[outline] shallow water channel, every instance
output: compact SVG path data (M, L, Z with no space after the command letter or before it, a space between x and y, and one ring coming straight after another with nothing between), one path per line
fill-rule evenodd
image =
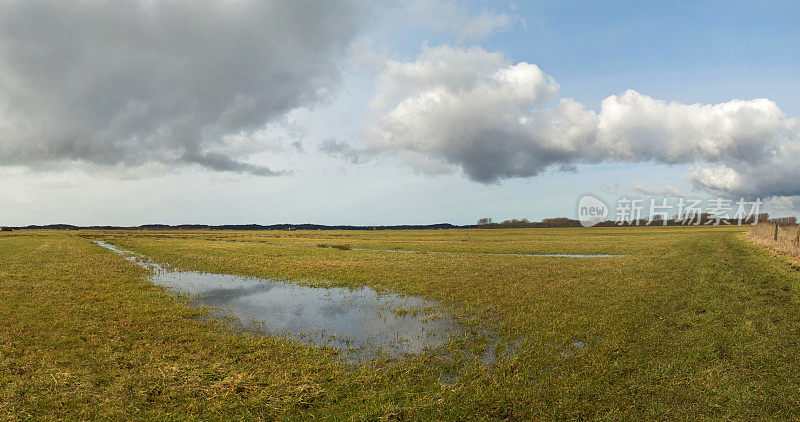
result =
M305 286L277 280L233 275L174 270L151 262L145 257L116 247L103 241L93 241L97 245L111 250L151 271L150 281L173 292L188 296L193 305L213 308L213 316L222 319L235 317L234 323L247 331L289 337L310 345L331 347L340 350L347 360L362 361L376 356L379 350L391 356L419 353L442 345L464 330L436 303L419 297L388 293L380 293L368 287L353 289L338 287L327 288Z
M543 257L583 258L615 258L626 257L626 255L612 254L536 254L514 253L502 253L480 252L467 252L445 251L431 251L409 250L374 249L361 248L349 248L348 250L360 251L383 252L398 253L421 254L469 254L482 255L505 256Z

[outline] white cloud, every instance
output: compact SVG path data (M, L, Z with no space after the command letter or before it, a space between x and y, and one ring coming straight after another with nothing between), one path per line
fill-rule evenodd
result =
M776 104L766 99L758 99L749 101L737 100L715 105L669 103L651 98L631 89L619 95L613 95L603 100L601 106L598 143L620 160L641 161L651 159L666 163L690 163L700 160L716 161L744 159L751 160L763 158L763 142L785 128L786 119Z
M642 185L638 183L634 183L631 188L636 191L647 195L656 196L663 196L676 197L680 196L680 192L676 188L672 186L652 186Z
M471 13L466 5L454 0L437 1L433 0L414 0L407 6L411 18L413 22L436 31L451 34L460 40L473 42L485 39L498 32L508 31L519 25L525 26L525 20L515 13L485 9Z
M800 136L797 119L786 119L782 128L772 133L764 134L758 149L751 157L744 157L696 166L691 171L692 178L699 186L709 189L749 196L791 196L800 194L800 144Z
M417 60L410 62L390 61L379 76L373 106L382 118L367 131L372 152L397 154L421 171L445 167L460 168L469 178L481 182L494 182L505 178L534 176L548 169L561 169L584 163L613 162L652 162L670 164L694 164L689 174L698 186L730 195L800 195L800 126L797 119L787 118L777 105L768 99L736 100L714 105L668 103L631 90L604 99L598 114L569 98L558 99L558 84L535 65L524 62L512 64L500 54L487 52L477 47L467 49L442 46L435 48L424 47Z
M571 99L563 99L553 109L545 107L558 93L558 85L535 65L524 63L509 65L500 54L486 52L480 48L462 49L445 46L436 48L425 48L417 61L412 63L390 62L378 81L378 90L372 105L383 113L383 119L369 130L372 151L400 152L420 170L431 167L430 160L459 165L474 181L491 182L506 177L534 176L555 163L563 163L578 150L583 150L596 127L596 117Z
M790 214L796 214L800 208L800 195L795 195L793 196L780 196L771 198L764 203L764 209L774 213L783 214L789 213Z

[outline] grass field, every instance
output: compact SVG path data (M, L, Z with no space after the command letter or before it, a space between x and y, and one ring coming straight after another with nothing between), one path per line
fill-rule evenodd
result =
M781 257L748 241L744 229L732 227L645 227L631 228L333 232L162 232L158 231L76 232L20 231L0 234L0 409L3 418L264 419L582 419L800 419L800 274ZM378 290L418 295L441 302L460 322L497 340L450 345L443 353L379 359L357 366L340 361L334 351L306 346L287 339L238 335L146 280L145 270L92 243L99 238L181 269L281 278L314 285L370 286ZM534 257L502 254L623 254L623 258ZM494 348L499 360L487 365L475 357L485 347ZM434 251L438 254L394 253L379 250Z

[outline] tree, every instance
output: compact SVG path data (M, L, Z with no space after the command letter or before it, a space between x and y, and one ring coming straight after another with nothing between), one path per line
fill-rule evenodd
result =
M477 225L479 226L488 225L492 223L492 218L488 217L484 217L486 218L481 218L477 221Z

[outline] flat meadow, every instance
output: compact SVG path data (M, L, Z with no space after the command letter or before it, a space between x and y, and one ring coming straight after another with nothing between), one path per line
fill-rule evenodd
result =
M0 413L3 418L84 419L310 419L396 420L531 419L797 419L800 415L800 274L786 257L750 242L744 227L622 227L546 229L378 231L18 231L0 233ZM228 322L208 317L209 309L199 308L147 280L147 270L91 242L101 240L181 270L255 276L319 287L361 287L422 297L434 301L468 330L468 336L423 354L378 357L358 364L343 361L334 349L310 346L285 337L236 333ZM624 255L609 257L533 256L529 255Z

